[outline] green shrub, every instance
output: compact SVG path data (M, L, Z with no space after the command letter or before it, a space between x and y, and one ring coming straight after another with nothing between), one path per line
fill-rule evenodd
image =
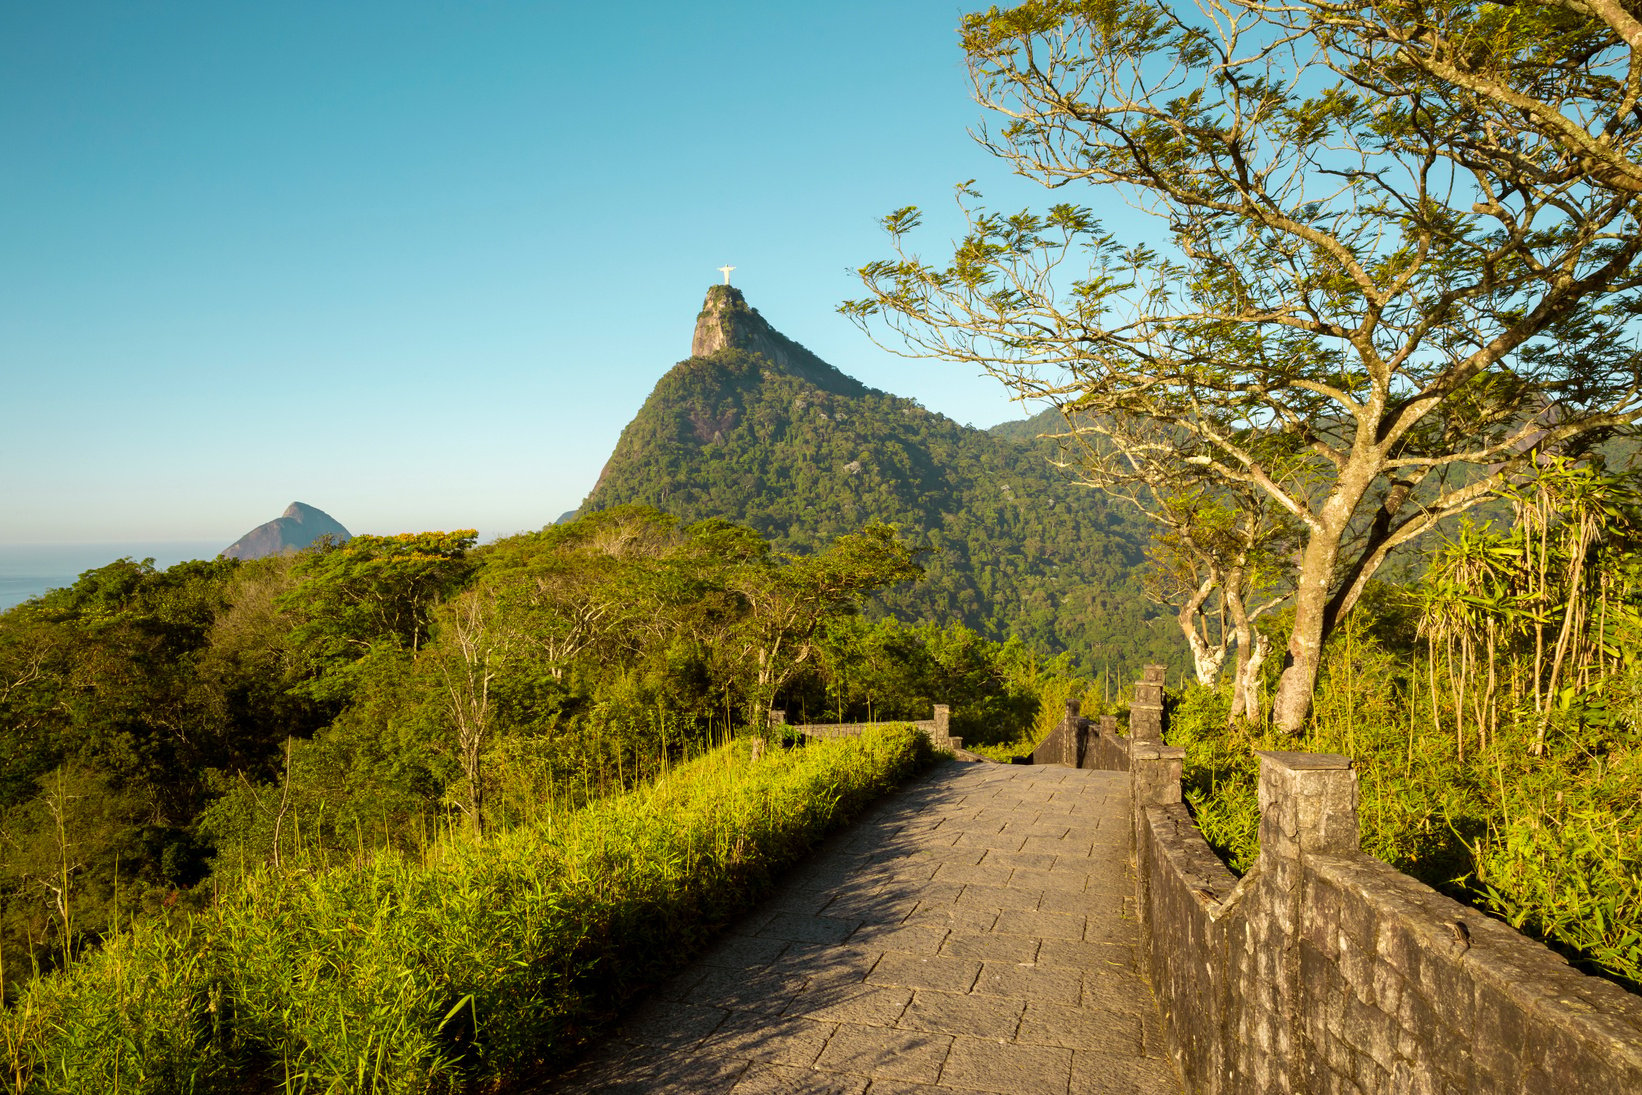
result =
M512 1079L563 1060L589 1028L765 893L772 875L877 796L931 762L925 735L901 728L765 755L754 763L747 742L718 749L635 791L478 840L452 835L417 856L385 851L359 867L253 871L214 907L196 917L140 926L60 974L35 981L0 1019L12 1087L21 1092L232 1092L273 1087L310 1092L423 1092Z

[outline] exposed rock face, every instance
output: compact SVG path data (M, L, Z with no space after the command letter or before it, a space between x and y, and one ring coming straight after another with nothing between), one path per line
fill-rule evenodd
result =
M281 516L250 531L221 553L224 557L249 560L305 549L322 537L329 536L342 543L352 537L347 529L323 511L300 502L293 502Z
M727 348L761 354L780 371L797 377L827 391L847 395L863 395L870 391L865 385L848 376L774 329L757 311L747 304L740 290L728 285L713 285L709 289L693 335L691 357L705 358Z

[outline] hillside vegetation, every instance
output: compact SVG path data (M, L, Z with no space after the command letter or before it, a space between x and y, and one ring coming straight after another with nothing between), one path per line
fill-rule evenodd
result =
M752 526L782 549L807 551L869 520L890 523L920 554L925 581L882 594L878 601L903 620L957 621L996 641L1014 636L1050 652L1071 652L1087 668L1130 676L1148 661L1179 662L1181 645L1145 598L1140 576L1151 533L1132 512L1077 484L1049 462L1055 450L1035 443L1036 429L1024 425L991 432L962 426L909 400L866 388L777 333L730 287L714 286L698 324L696 346L713 352L688 359L666 373L623 434L582 512L635 503L655 506L688 522L716 516Z
M721 746L630 793L567 811L546 802L504 833L481 840L471 830L449 832L415 852L329 853L322 843L296 845L282 869L260 865L201 915L141 923L115 937L102 951L18 993L0 1019L7 1087L16 1092L230 1093L251 1090L437 1092L525 1077L565 1060L589 1025L692 953L767 890L772 874L930 759L927 737L905 728L750 758L747 743Z
M340 547L250 562L190 562L163 571L125 559L0 616L0 971L7 990L95 948L121 923L209 906L244 880L300 862L299 854L351 858L377 850L415 856L454 826L481 835L533 819L543 801L568 809L638 785L709 742L763 729L771 706L813 718L927 718L936 701L953 706L956 732L978 742L1013 738L1036 719L1040 694L1068 672L1020 643L995 643L957 624L915 626L856 614L866 596L918 578L908 547L883 525L842 534L813 554L783 555L750 529L715 520L687 526L657 511L622 507L476 549L470 531L356 537Z

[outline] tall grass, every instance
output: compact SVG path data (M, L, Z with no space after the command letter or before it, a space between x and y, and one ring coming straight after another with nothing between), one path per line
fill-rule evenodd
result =
M589 1028L763 894L773 873L875 797L926 764L932 755L923 735L903 728L751 758L745 744L718 749L633 792L477 839L452 833L417 855L386 851L359 865L254 871L207 911L169 924L139 925L73 967L30 985L0 1020L7 1084L15 1092L225 1093L246 1091L407 1093L450 1090L525 1076L562 1060Z

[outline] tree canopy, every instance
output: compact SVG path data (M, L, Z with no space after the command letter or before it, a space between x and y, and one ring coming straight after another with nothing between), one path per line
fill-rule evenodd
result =
M1072 429L1100 434L1082 470L1097 483L1173 492L1199 485L1259 491L1303 526L1293 624L1275 717L1296 731L1308 712L1322 641L1393 550L1493 493L1547 450L1571 451L1635 420L1642 374L1634 335L1642 285L1637 100L1639 35L1626 11L1572 0L1559 4L1239 2L1195 6L1152 0L1046 0L966 16L961 35L977 99L992 112L978 139L1016 172L1053 188L1097 188L1146 214L1151 231L1109 229L1091 209L1065 201L1042 212L991 212L971 184L959 188L968 229L948 260L927 263L910 248L921 213L909 206L885 218L897 253L860 270L867 295L844 308L868 329L897 332L913 352L979 363L1023 394L1048 399L1074 415Z

